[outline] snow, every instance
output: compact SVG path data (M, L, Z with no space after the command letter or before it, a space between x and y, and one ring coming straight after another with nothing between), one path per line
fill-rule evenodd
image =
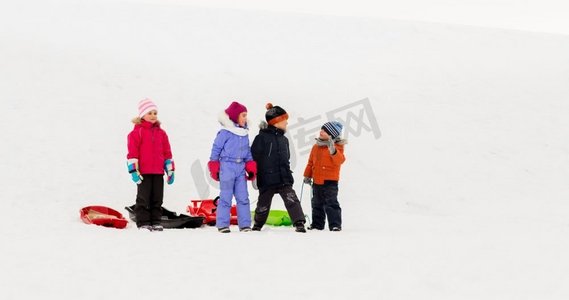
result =
M81 1L49 0L3 3L0 12L0 84L3 110L2 185L3 219L0 265L4 275L0 288L4 299L196 298L269 299L567 299L569 295L569 220L568 152L569 38L565 35L407 20L285 13L181 5L178 1ZM285 108L291 116L291 125L368 98L382 135L363 129L349 137L340 189L345 231L296 233L290 228L266 226L262 232L219 234L211 226L193 230L168 230L161 233L140 232L131 224L123 231L82 224L78 209L88 205L107 205L127 214L123 207L133 204L136 191L125 167L126 139L139 99L152 97L160 109L159 117L170 137L177 168L175 184L166 188L164 207L183 214L191 199L216 196L216 185L205 178L205 165L218 125L215 116L235 98L248 106L253 138L267 100ZM301 175L307 155L298 154L294 161L297 193L301 194ZM308 187L304 187L302 203L306 213L310 212ZM274 198L274 209L282 209L282 200ZM258 192L250 189L253 204Z
M229 8L245 10L283 12L337 16L376 17L391 19L468 25L485 27L565 34L569 34L569 21L566 17L569 7L566 1L560 0L445 0L431 0L427 1L415 0L351 0L348 6L344 0L294 0L280 1L246 0L239 1L227 0L124 0L126 1L152 3L169 3L177 5L191 5L212 8Z

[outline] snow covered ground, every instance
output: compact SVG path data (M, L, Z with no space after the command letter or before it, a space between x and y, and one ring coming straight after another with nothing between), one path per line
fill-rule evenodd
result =
M404 20L467 25L538 32L569 34L569 21L566 16L569 9L569 4L563 0L427 0L352 0L347 3L343 0L293 0L281 1L247 0L236 1L232 0L122 0L138 3L167 3L179 5L191 5L212 8L228 8L258 11L270 11L321 15L367 17L378 17L396 20Z
M566 131L569 126L569 37L565 35L371 18L308 15L188 6L179 1L83 1L50 0L3 3L0 12L0 89L3 112L1 200L3 204L0 265L4 275L0 288L4 299L97 299L104 298L151 299L186 298L237 299L565 299L569 298L569 184L569 142ZM312 131L333 112L349 120L349 143L340 189L345 231L296 233L291 228L267 227L260 233L218 234L214 228L166 231L162 233L139 232L131 223L125 231L85 225L79 220L79 208L95 204L106 205L127 213L122 207L133 204L136 191L125 168L126 138L140 98L152 97L160 109L159 117L170 138L177 166L176 183L166 188L164 206L182 214L191 199L216 196L216 185L207 179L204 169L217 128L216 115L234 99L248 105L252 138L268 100L285 108L291 116L297 194L307 149L297 139L298 129ZM308 187L303 190L303 208L310 213ZM274 198L274 209L282 208L280 198ZM250 188L252 202L258 193Z

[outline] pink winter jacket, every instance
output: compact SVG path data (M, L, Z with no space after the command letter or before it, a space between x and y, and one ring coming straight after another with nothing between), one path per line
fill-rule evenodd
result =
M164 174L164 161L172 158L171 148L167 134L160 126L159 121L153 124L142 120L140 124L135 124L134 128L127 137L128 143L127 142L128 150L127 159L135 158L138 159L139 167L140 174Z

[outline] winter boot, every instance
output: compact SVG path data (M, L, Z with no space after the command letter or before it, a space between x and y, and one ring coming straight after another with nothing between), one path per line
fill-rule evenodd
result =
M300 222L295 223L295 231L297 232L306 233L306 229L305 228L304 223L299 221Z
M156 224L152 225L152 231L163 231L164 227L160 224Z
M341 227L334 227L330 229L332 230L330 231L337 232L338 232L342 230Z
M241 233L242 232L250 232L251 230L251 228L249 227L244 227L239 229Z
M319 231L323 230L323 228L319 228L312 226L314 225L309 225L307 228L307 230L321 230Z
M218 228L218 231L221 233L230 233L230 228L228 227L221 227L223 228Z
M256 225L255 224L252 228L252 231L261 231L262 226Z
M153 231L153 227L150 225L142 225L137 228L140 230L144 230Z

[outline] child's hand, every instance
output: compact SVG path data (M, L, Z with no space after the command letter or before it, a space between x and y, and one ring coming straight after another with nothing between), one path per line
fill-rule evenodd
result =
M127 161L127 166L128 170L132 177L132 179L136 184L140 184L142 182L143 178L139 171L138 163L138 159L130 159L128 160Z
M253 160L246 162L245 167L246 172L247 174L246 176L247 180L253 181L256 177L257 173L257 165L255 161Z
M305 184L312 185L312 178L308 177L304 177L304 180L303 181Z
M219 161L209 161L208 164L208 170L209 168L211 178L215 180L215 181L219 181L220 163Z
M175 166L174 161L170 159L167 159L164 164L164 169L166 173L167 177L167 182L169 185L173 184L175 176L174 177Z

